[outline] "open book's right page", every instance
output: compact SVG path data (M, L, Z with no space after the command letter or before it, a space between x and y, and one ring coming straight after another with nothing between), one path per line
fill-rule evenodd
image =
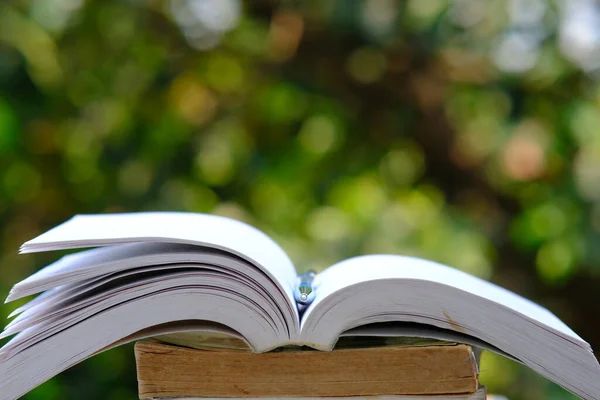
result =
M353 258L343 261L328 268L316 276L314 284L317 288L315 300L307 310L303 317L303 321L307 320L314 309L318 307L319 303L331 295L343 289L370 281L399 279L406 280L423 280L453 287L460 290L489 300L509 308L575 339L583 341L580 337L559 319L546 309L512 292L491 283L458 270L438 263L414 257L395 255L368 255Z
M315 277L316 298L302 316L300 340L303 344L323 350L330 350L341 335L346 335L361 327L369 327L371 332L377 333L377 324L418 324L436 329L463 334L490 344L485 347L498 349L579 396L591 399L600 399L600 367L588 344L548 310L516 294L483 280L442 264L411 257L392 255L373 255L353 258L330 267ZM403 336L400 330L396 334Z

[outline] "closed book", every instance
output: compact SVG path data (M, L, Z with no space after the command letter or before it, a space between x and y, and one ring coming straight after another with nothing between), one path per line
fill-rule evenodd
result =
M495 400L496 397L486 396L486 391L485 387L480 387L475 393L463 395L392 395L384 396L363 396L341 397L330 397L325 400ZM290 397L278 396L280 397L260 398L242 398L245 400L277 400L281 399L290 400L323 400L322 398L316 397ZM154 398L151 400L224 400L225 398L188 397L187 397L164 397L160 398ZM502 400L508 400L509 399L502 398ZM235 398L227 398L230 399L237 399Z
M470 346L462 344L407 347L396 346L338 349L328 352L301 350L287 350L256 354L251 352L198 350L153 341L136 343L135 348L139 394L140 398L181 397L226 397L249 398L282 397L338 397L359 396L472 394L478 390L478 369L476 359Z

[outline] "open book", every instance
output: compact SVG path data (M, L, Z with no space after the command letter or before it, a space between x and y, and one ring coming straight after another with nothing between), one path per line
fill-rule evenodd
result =
M324 351L331 350L340 336L419 336L458 341L486 348L517 360L572 392L586 399L600 399L600 367L589 345L549 311L509 291L449 267L425 260L395 255L373 255L356 257L327 268L315 277L315 299L301 314L292 294L297 284L297 272L284 251L264 233L244 223L219 216L187 213L137 213L78 216L24 244L20 251L24 253L94 247L98 248L68 255L15 285L6 301L44 292L13 313L16 317L4 331L3 336L15 335L0 351L0 398L6 399L18 397L65 369L99 352L128 341L178 332L211 331L230 334L241 338L256 352L265 352L282 346L301 345Z

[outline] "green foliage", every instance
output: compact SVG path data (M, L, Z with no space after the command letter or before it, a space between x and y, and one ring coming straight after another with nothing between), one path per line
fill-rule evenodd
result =
M345 257L373 252L411 254L434 259L497 282L551 308L596 348L600 345L600 326L596 317L600 224L600 92L592 48L577 47L565 26L568 12L551 1L404 1L254 2L191 0L138 2L63 0L13 0L0 7L0 290L6 294L11 285L54 259L55 255L16 256L18 245L77 213L164 210L210 212L239 218L258 226L280 242L300 270L321 269ZM136 398L132 348L125 346L89 360L33 391L27 398ZM514 363L484 355L482 378L494 391L510 395L512 399L569 398L565 392ZM8 316L13 304L0 308Z

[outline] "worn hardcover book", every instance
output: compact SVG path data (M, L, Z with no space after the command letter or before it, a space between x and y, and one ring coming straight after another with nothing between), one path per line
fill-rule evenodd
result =
M254 354L249 352L196 350L157 342L138 342L135 346L139 398L175 397L317 397L395 395L430 395L467 394L475 393L478 388L478 369L476 359L471 347L463 344L343 348L331 352L291 350Z
M65 369L108 348L143 337L187 334L187 341L198 332L225 333L242 341L256 354L288 346L303 346L322 351L331 351L339 338L348 336L427 337L464 343L491 350L520 362L585 399L600 399L600 367L588 343L546 309L509 291L445 265L417 258L398 255L361 255L326 268L314 276L301 294L309 297L310 305L293 295L298 288L299 276L293 263L282 249L264 233L242 222L219 216L189 213L156 212L78 216L25 243L20 250L24 253L97 247L67 255L15 285L8 296L8 301L42 293L17 309L2 336L12 338L0 351L0 398L7 399L18 397Z
M332 397L326 399L328 400L509 400L503 397L493 396L487 396L485 387L480 387L476 392L471 394L445 395L392 395L370 396L360 396ZM228 400L238 399L251 400L321 400L324 398L314 397L293 397L277 396L279 397L255 398L232 397ZM196 397L156 397L151 400L224 400L224 398Z

